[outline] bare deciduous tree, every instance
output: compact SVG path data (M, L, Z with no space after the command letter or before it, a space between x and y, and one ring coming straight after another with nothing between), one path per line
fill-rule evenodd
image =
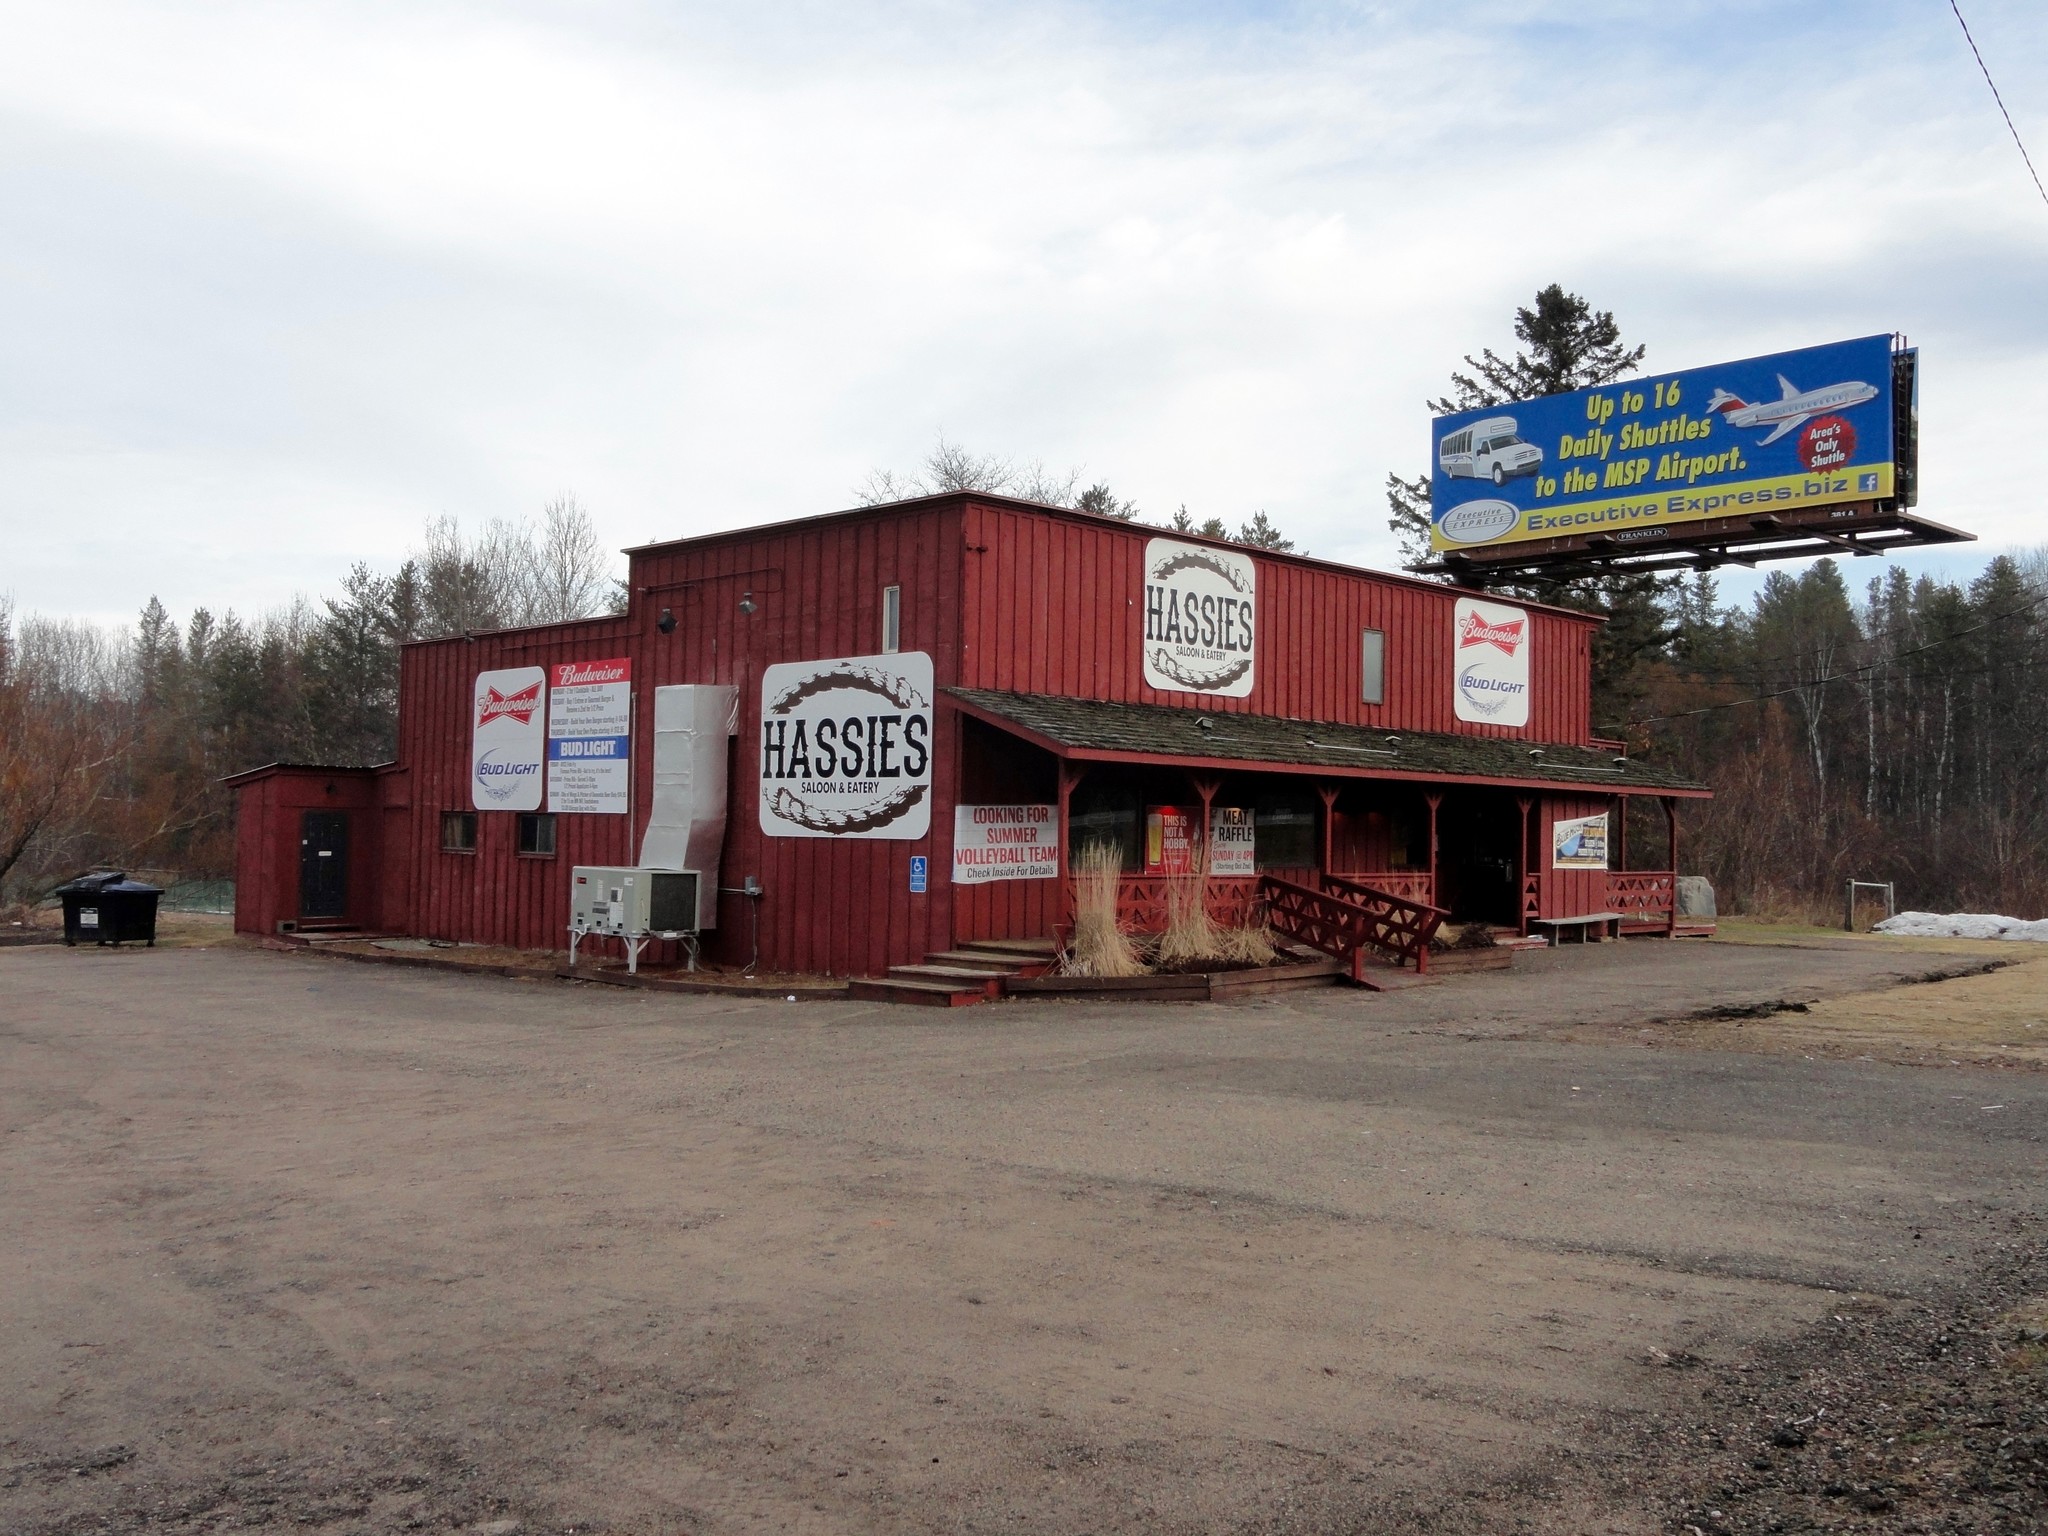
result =
M1023 465L1000 456L976 454L941 435L916 473L876 469L853 491L859 505L870 506L956 491L984 491L1063 507L1074 506L1081 473L1079 467L1063 472L1048 470L1041 459Z
M551 500L544 509L536 538L531 542L524 622L547 623L586 617L604 611L609 595L611 558L599 539L591 519L571 495L564 493Z

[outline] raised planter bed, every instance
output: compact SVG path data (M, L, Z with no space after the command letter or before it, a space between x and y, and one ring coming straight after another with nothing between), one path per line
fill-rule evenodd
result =
M1485 971L1510 969L1518 949L1504 945L1466 949L1448 948L1431 950L1428 960L1428 970L1430 975L1445 976Z
M845 1000L849 995L849 983L814 977L785 981L764 980L759 978L723 977L714 972L668 972L643 970L633 975L622 969L602 969L589 964L559 965L553 974L562 979L592 982L657 991L806 1001L813 1000Z
M1117 978L1096 978L1067 976L1009 977L1003 982L1005 994L1018 997L1097 997L1131 1001L1228 1001L1261 994L1337 984L1346 971L1337 960L1320 959L1313 961L1202 973L1165 974Z

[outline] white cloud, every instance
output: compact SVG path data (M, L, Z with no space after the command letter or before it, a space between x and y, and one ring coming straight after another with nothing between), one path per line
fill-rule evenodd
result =
M426 516L518 513L572 487L618 544L831 509L871 465L913 463L939 428L975 447L1085 467L1160 516L1180 503L1235 519L1260 505L1323 554L1387 562L1381 482L1422 463L1426 398L1464 351L1505 343L1512 306L1555 279L1612 308L1665 367L1901 327L1925 348L1926 509L2003 542L2030 540L2031 469L2010 446L2048 402L2038 276L2048 225L1960 40L1920 7L1454 5L1291 13L942 5L847 8L83 5L34 9L13 22L0 131L0 516L11 532L0 583L29 607L126 614L155 589L171 604L260 607L329 583L352 558L393 561ZM1971 18L2014 103L2048 98L2048 26L2009 0Z

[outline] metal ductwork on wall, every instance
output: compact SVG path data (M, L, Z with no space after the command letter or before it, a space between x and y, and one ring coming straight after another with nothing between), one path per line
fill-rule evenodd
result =
M738 689L732 685L657 686L654 701L653 787L651 809L639 861L642 868L698 871L699 930L716 928L720 861L727 817L728 785L728 741L737 731Z

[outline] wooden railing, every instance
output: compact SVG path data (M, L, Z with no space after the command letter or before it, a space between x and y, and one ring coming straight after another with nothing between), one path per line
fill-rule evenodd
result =
M1621 915L1624 922L1639 925L1670 926L1675 914L1675 877L1671 871L1655 872L1609 872L1606 881L1606 910Z
M1406 900L1426 905L1434 902L1435 878L1426 872L1363 871L1335 871L1332 877L1368 886Z
M1412 960L1418 973L1427 971L1429 943L1446 914L1441 909L1335 876L1322 875L1319 889L1268 875L1259 882L1271 926L1285 937L1348 963L1354 980L1361 980L1367 951L1398 966Z
M1524 936L1529 933L1532 923L1542 916L1542 877L1540 873L1531 872L1524 875L1521 887L1520 925Z
M1176 876L1123 876L1118 883L1117 925L1128 934L1158 934L1167 928L1167 890ZM1213 922L1226 927L1246 926L1258 919L1259 878L1255 877L1209 877L1205 883L1205 903ZM1075 898L1070 885L1070 900Z

